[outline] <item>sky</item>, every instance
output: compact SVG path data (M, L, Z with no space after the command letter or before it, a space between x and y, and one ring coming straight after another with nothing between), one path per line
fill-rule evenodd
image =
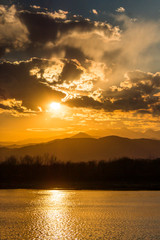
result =
M141 0L137 1L125 0L99 0L63 1L43 0L30 1L26 0L12 1L1 0L0 13L0 141L18 141L26 139L44 139L66 137L81 132L86 132L95 136L103 136L107 134L118 134L122 136L131 137L149 131L156 132L160 130L160 65L160 0Z

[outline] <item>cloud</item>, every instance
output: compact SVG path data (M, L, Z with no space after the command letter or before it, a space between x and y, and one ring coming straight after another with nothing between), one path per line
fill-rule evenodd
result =
M0 56L11 51L13 49L22 49L26 47L29 44L28 33L27 27L23 24L17 16L17 11L14 5L13 5L10 7L0 5Z
M103 107L101 102L95 100L91 97L85 96L81 96L83 97L74 98L67 101L66 100L66 104L70 106L71 107L87 108L102 109Z
M55 19L66 19L67 17L68 11L59 10L57 11L53 12L55 13L49 13L49 16L53 17Z
M139 71L133 71L135 72L130 72L125 76L125 80L120 83L119 86L113 86L106 91L101 92L101 95L98 101L88 96L77 97L73 99L68 100L67 103L68 105L78 107L83 107L97 109L103 109L106 111L111 112L117 110L124 112L135 111L136 113L147 114L158 115L160 110L160 73L153 74L151 73L147 73Z
M41 7L36 5L30 5L31 8L36 9L41 9Z
M28 128L27 131L36 132L51 132L49 131L56 132L62 132L66 130L66 128Z
M47 110L48 104L53 101L62 101L64 98L63 107L68 110L63 114L61 113L58 117L64 120L72 122L73 121L82 126L86 126L86 124L94 124L98 126L104 122L110 124L117 124L121 120L127 126L132 127L132 125L139 127L145 123L147 127L153 120L156 126L156 117L158 117L160 112L160 73L153 74L149 72L133 71L127 72L122 81L115 85L110 86L107 90L103 89L99 90L96 85L95 77L91 77L92 87L86 89L87 79L86 74L83 82L82 76L90 70L95 69L97 78L99 77L98 70L102 68L103 70L103 65L98 66L92 61L84 68L78 63L70 60L69 64L78 67L83 71L80 76L79 80L74 81L74 79L62 82L60 77L64 67L69 63L66 59L56 59L52 60L40 59L35 58L30 60L17 63L13 63L5 62L6 66L4 70L6 70L13 76L8 79L8 75L6 75L5 82L6 82L5 86L2 80L0 82L1 89L0 112L3 113L5 112L17 117L19 116L41 114ZM29 131L42 131L35 124L35 128ZM45 125L41 127L43 132L47 131L48 126ZM80 89L81 84L84 84L85 88ZM20 73L20 68L23 73L23 79ZM37 108L41 106L41 111ZM1 67L0 72L3 72ZM19 89L16 88L19 84ZM5 76L3 73L2 78Z
M57 91L61 92L65 94L65 98L62 99L62 101L66 102L66 99L71 99L77 96L92 95L94 99L98 98L101 92L98 85L96 87L97 82L104 81L106 68L104 64L95 62L90 60L86 61L82 64L74 59L70 60L66 59L55 59L47 62L44 66L36 67L30 70L31 75L36 76L37 80L41 78L44 83L53 89Z
M59 58L68 58L76 59L81 62L87 59L93 60L97 62L104 62L109 69L111 74L107 77L112 81L118 81L118 78L122 78L125 72L129 70L140 69L144 71L158 71L158 60L158 54L155 50L160 43L160 22L138 20L134 21L125 15L119 15L115 16L116 23L122 27L114 26L108 23L97 21L92 21L81 16L76 16L74 17L66 11L60 10L53 12L43 11L43 9L39 12L25 10L21 11L16 10L14 6L9 8L2 6L2 11L6 18L4 19L12 19L12 25L8 26L7 20L1 22L0 27L4 29L0 31L0 36L1 55L7 56L7 59L20 57L20 59L28 59L34 56L42 58L52 58L52 56Z
M46 110L46 105L55 100L62 101L67 105L71 107L101 110L105 110L107 112L113 112L118 110L124 112L134 112L138 114L147 114L158 115L160 110L160 73L153 74L153 73L138 71L131 71L125 74L123 80L116 85L111 85L106 89L105 65L89 60L83 67L77 60L57 59L48 60L35 58L30 60L17 63L4 62L0 64L0 70L1 74L0 83L0 96L1 102L0 109L15 110L21 112L41 112Z
M65 66L64 66L60 76L60 80L63 81L67 82L80 79L80 77L83 72L83 71L77 63L72 61L67 61L69 62L66 62Z
M25 114L35 113L29 109L28 109L22 105L22 101L18 101L15 99L8 99L6 100L0 100L0 104L1 114L4 110L6 113L6 111L10 113L12 115L16 116L20 114L20 115Z
M86 58L88 58L88 57L84 55L83 50L82 52L80 48L76 48L71 46L64 46L63 49L65 53L64 56L66 59L76 59L80 62L85 62Z
M2 62L0 65L0 70L1 74L0 81L0 99L7 101L9 99L14 99L17 101L21 101L22 105L27 109L36 112L42 112L46 110L49 103L53 101L62 101L64 102L68 99L72 99L77 96L77 97L86 96L90 97L92 96L95 101L101 95L101 91L97 85L96 87L97 82L103 81L105 77L103 71L105 71L105 67L104 64L98 64L93 61L86 61L83 67L78 61L74 59L70 60L66 59L57 59L57 58L50 60L34 58L26 61L14 62Z
M92 13L96 15L98 15L98 11L96 9L92 9Z
M6 15L6 19L9 19L10 15L13 15L14 22L9 26L7 22L2 21L0 24L1 29L0 36L1 55L5 58L13 60L14 59L28 59L32 57L51 58L53 54L57 57L64 57L70 54L72 58L80 60L80 58L89 58L93 57L92 50L93 52L94 45L98 45L101 40L105 45L111 38L115 36L117 29L106 23L95 21L97 22L91 21L80 16L73 17L70 13L70 16L67 11L59 10L55 12L49 12L41 8L39 12L38 9L32 8L30 10L16 10L15 6L9 7L3 7L3 14ZM84 39L86 40L86 44L87 48L84 49ZM93 36L95 38L95 42L92 41ZM70 48L72 50L71 55L69 52ZM88 52L86 51L88 47Z
M116 12L120 13L124 13L126 11L124 7L120 7L116 9Z
M101 61L102 59L103 54L106 49L108 49L111 44L112 40L114 42L119 39L119 31L118 27L113 27L109 24L96 21L94 22L84 20L79 22L71 24L72 28L64 34L58 39L57 38L56 46L60 46L58 47L65 46L72 47L78 49L80 49L87 58L92 59L97 61ZM74 28L72 27L75 26Z
M82 18L82 17L78 19L70 19L66 20L63 17L58 20L55 19L58 18L58 14L56 18L55 17L54 13L44 12L38 12L38 13L26 11L20 11L19 16L20 20L25 24L30 34L30 40L34 42L47 42L52 41L54 42L60 39L65 35L77 33L82 34L82 33L86 34L90 32L94 32L96 35L96 33L103 34L109 37L112 33L114 30L109 24L98 22L93 22L87 19ZM65 17L68 12L67 12L60 10L56 13L64 15L65 13Z
M159 58L159 53L151 53L160 43L160 22L138 20L134 21L124 14L117 14L114 19L119 26L113 26L109 23L97 21L92 21L81 16L72 16L66 11L60 10L49 12L33 5L30 11L25 10L21 11L16 10L15 6L8 8L1 5L0 38L1 54L8 59L20 56L25 61L10 62L5 61L0 64L0 95L2 100L13 99L17 101L22 101L22 106L35 111L39 108L42 112L45 107L46 102L57 99L73 107L81 107L95 109L103 109L107 112L120 111L154 115L159 113L159 75L158 71L159 65L159 61L154 60ZM115 11L120 12L126 11L122 6ZM92 12L97 15L97 10L93 9Z
M16 101L22 101L23 106L28 109L35 110L33 111L38 111L38 106L45 107L45 104L55 100L59 100L66 95L63 94L63 93L55 91L48 85L44 84L42 77L38 78L32 74L30 72L31 69L42 69L42 73L46 63L48 66L48 64L47 60L35 59L31 59L30 61L26 61L17 63L4 62L0 64L0 71L1 75L0 80L0 99L5 100L12 99L16 99Z

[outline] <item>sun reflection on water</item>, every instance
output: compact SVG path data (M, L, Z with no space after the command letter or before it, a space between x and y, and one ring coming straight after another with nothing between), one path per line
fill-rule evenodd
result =
M70 215L68 209L69 200L68 198L68 194L66 191L60 190L46 190L46 195L42 204L44 206L41 208L41 212L40 215L43 216L40 220L44 223L43 224L39 224L44 226L42 235L43 239L71 239L70 232L70 228L72 228L72 225ZM48 238L45 237L47 236Z
M62 203L65 197L66 197L66 193L64 191L60 190L50 190L49 193L50 193L49 197L50 195L49 199L50 197L50 202L58 203Z
M61 190L0 190L0 239L20 239L31 240L35 239L52 240L61 240L84 239L88 240L103 239L159 239L160 209L160 194L159 192L113 191L89 191Z

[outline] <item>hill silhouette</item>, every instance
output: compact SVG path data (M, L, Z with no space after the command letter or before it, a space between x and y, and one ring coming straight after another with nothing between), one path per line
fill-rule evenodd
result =
M151 159L160 157L160 140L142 139L133 139L123 138L115 136L107 136L109 137L98 138L100 139L90 138L71 138L59 139L44 143L27 146L19 148L14 148L0 147L0 157L1 161L10 156L15 156L19 158L26 155L35 156L54 155L58 160L76 162L97 160L95 161L105 160L107 161L112 159L116 159L124 157L127 157L135 159L141 158L146 159Z

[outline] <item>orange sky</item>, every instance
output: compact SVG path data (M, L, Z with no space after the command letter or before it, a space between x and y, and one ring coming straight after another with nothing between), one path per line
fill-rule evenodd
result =
M143 137L143 134L151 128L153 132L148 137L154 137L154 131L160 131L160 80L158 47L160 43L160 23L154 20L135 19L128 16L124 10L117 11L113 17L116 24L111 24L105 21L101 21L95 18L101 13L92 10L95 20L75 15L63 10L51 11L44 9L31 7L28 11L19 9L14 5L10 6L0 5L0 59L0 141L18 141L26 139L46 139L71 136L79 132L87 132L94 136L102 136L114 134L131 137Z

